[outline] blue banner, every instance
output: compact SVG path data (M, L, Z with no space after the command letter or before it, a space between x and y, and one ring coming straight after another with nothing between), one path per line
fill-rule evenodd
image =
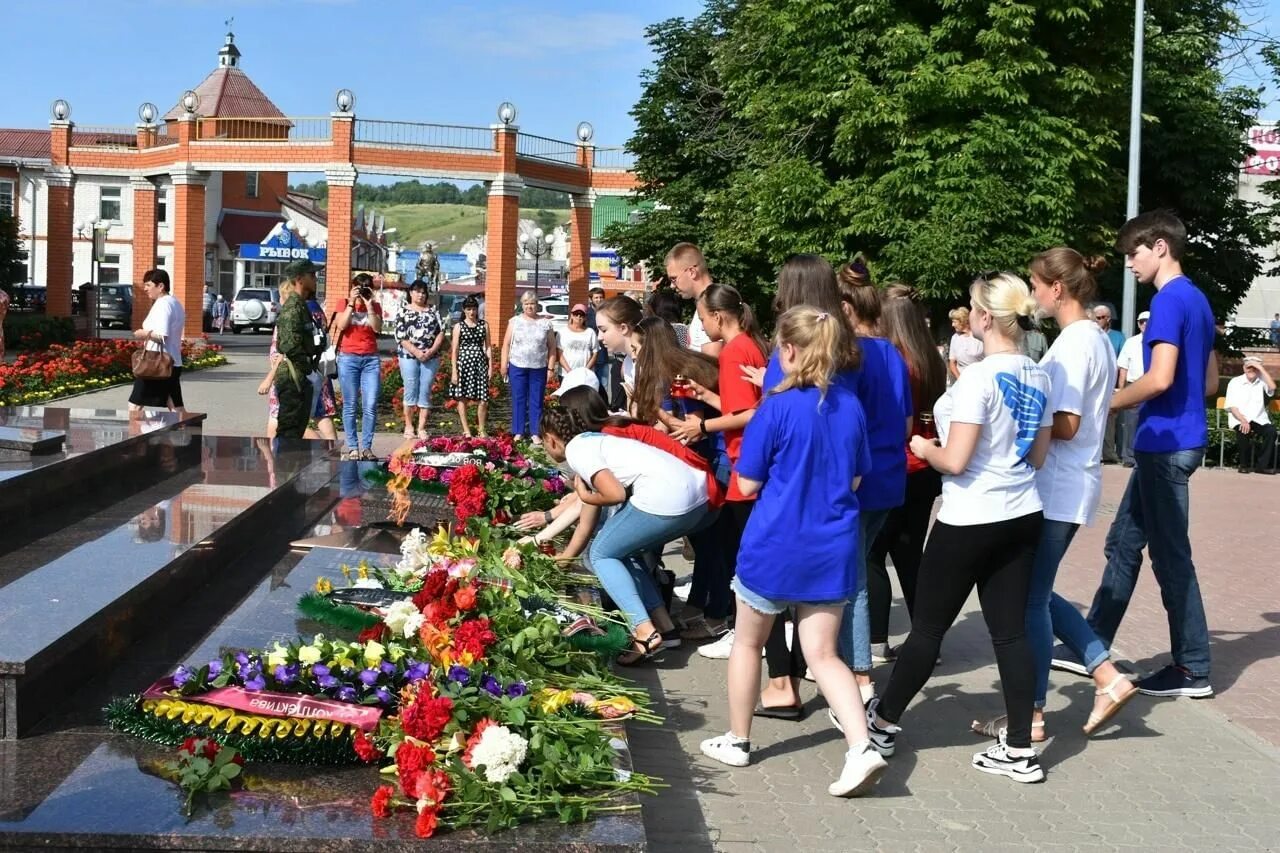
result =
M327 250L323 248L283 247L275 245L253 244L245 244L240 244L238 257L242 259L287 262L306 259L318 264L325 264L327 259Z

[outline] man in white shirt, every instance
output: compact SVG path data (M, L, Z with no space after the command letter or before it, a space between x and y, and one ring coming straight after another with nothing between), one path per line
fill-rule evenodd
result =
M1228 424L1237 434L1237 456L1240 473L1245 473L1251 470L1255 473L1274 474L1272 469L1276 431L1268 415L1268 400L1275 394L1275 383L1258 357L1250 356L1244 360L1242 375L1235 377L1228 383L1225 404L1228 414Z
M683 242L675 245L667 254L665 260L665 271L673 286L683 299L696 301L713 282L704 257L699 248L691 243ZM689 325L689 348L717 358L723 344L710 340L696 311Z
M1150 311L1142 311L1137 318L1138 333L1126 339L1117 356L1117 375L1116 390L1122 389L1127 385L1137 381L1144 374L1142 339L1150 315ZM1121 411L1118 416L1115 439L1117 451L1125 467L1130 468L1135 466L1132 446L1137 423L1137 407Z

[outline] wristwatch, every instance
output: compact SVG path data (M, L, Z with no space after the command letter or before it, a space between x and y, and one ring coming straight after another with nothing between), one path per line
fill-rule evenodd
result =
M553 516L550 510L548 510L543 513L544 525L550 525L553 520Z
M699 429L702 436L709 436L709 434L706 425L707 418L701 418L699 422Z

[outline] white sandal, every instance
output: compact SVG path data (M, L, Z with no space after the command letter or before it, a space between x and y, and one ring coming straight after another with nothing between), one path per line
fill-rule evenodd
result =
M971 721L971 732L992 738L998 738L1008 725L1007 715L1001 715L985 722ZM1031 742L1036 743L1046 742L1047 738L1044 720L1031 722Z
M1082 731L1087 735L1091 735L1116 715L1139 691L1125 675L1118 675L1104 688L1095 692L1096 696L1106 696L1110 699L1110 703L1101 713L1093 712L1089 715L1088 720ZM1122 682L1130 684L1130 690L1122 695L1117 696L1116 689Z

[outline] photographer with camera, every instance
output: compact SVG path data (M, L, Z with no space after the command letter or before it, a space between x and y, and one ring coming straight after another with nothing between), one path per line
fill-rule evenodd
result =
M346 439L346 460L375 460L372 445L381 380L377 335L381 332L383 319L381 306L373 298L372 277L365 272L356 276L348 298L339 309L335 322L340 338L338 346L338 374L342 397L343 428ZM358 436L356 430L357 399L360 403L361 421Z

